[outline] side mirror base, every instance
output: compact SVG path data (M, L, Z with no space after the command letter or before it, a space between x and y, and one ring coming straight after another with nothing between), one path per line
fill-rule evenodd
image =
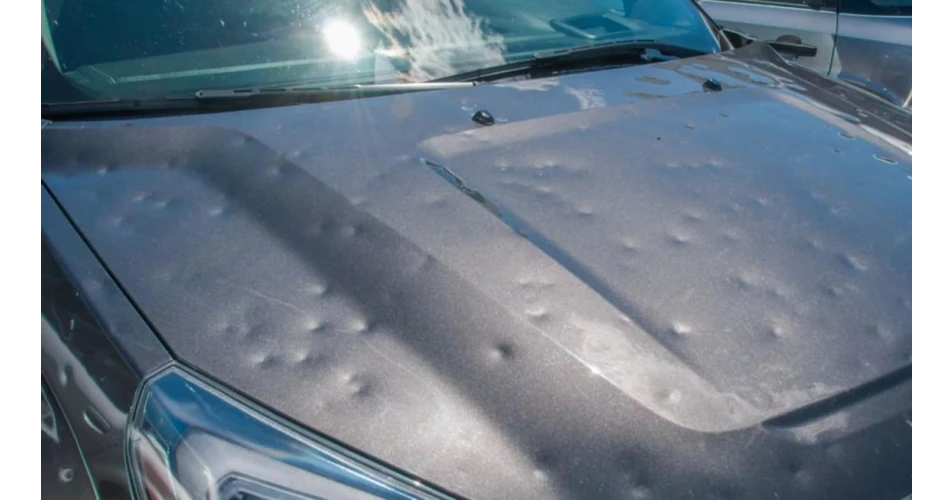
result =
M766 42L779 53L799 57L813 57L817 55L817 47L810 45L790 41L780 40L774 40Z

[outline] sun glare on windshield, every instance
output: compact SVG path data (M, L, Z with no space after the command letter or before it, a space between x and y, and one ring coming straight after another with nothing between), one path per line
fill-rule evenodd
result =
M356 28L347 21L337 19L330 21L324 25L322 30L329 49L336 57L343 59L354 59L358 54L362 47L362 42L360 34Z

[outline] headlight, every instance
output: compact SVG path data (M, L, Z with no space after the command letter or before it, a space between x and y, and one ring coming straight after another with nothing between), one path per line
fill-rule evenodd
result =
M180 367L170 367L146 382L136 404L127 435L127 454L132 484L138 498L152 500L266 500L292 500L339 498L431 499L447 497L435 490L358 455L317 435L298 429L248 402L243 401Z

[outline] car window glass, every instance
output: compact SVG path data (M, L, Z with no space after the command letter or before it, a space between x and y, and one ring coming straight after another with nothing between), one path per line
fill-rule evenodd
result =
M912 16L912 0L842 0L841 12L849 14L873 15L892 16Z
M75 101L71 87L86 97L82 100L161 99L171 95L192 95L198 90L304 85L335 86L426 81L509 62L532 59L536 52L590 44L593 38L649 40L687 47L702 53L718 50L717 35L691 0L307 0L128 0L42 0L44 103ZM582 35L559 30L552 23L556 21L583 26Z
M724 0L724 1L740 3L747 3L778 6L781 7L808 7L816 2L805 0Z

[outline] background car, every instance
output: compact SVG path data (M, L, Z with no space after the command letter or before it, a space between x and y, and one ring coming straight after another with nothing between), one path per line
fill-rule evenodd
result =
M861 86L895 103L911 109L912 101L912 0L697 0L703 9L714 19L725 27L739 30L759 38L771 40L786 35L798 36L805 44L816 46L818 50L816 57L801 58L796 62L812 69Z

